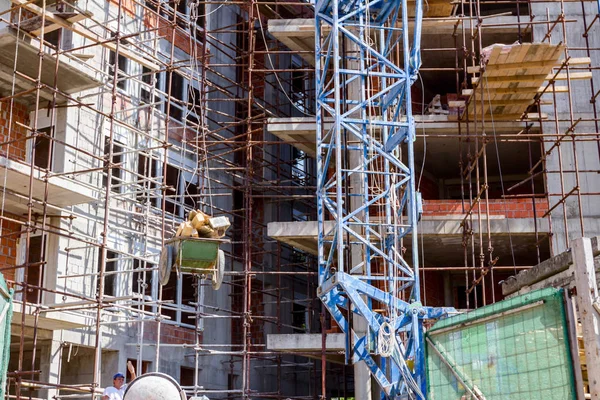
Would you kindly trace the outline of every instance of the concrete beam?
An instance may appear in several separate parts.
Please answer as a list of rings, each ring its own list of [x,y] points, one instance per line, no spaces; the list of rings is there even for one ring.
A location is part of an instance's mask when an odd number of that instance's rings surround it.
[[[267,334],[267,349],[274,351],[321,351],[322,336],[320,333],[316,334]],[[326,334],[326,351],[345,351],[345,335],[342,333]]]
[[[537,261],[535,250],[536,242],[547,236],[547,221],[538,220],[538,235],[536,239],[534,219],[509,219],[496,216],[491,219],[490,224],[495,255],[499,256],[502,263],[506,265],[512,265],[512,255],[524,265],[534,265]],[[424,265],[430,267],[445,267],[462,265],[464,258],[462,243],[464,238],[461,226],[462,217],[458,215],[450,215],[442,217],[424,218],[419,225],[419,237],[422,238],[425,251]],[[305,221],[301,222],[272,222],[267,225],[267,232],[268,236],[310,254],[317,255],[318,249],[318,226],[316,221]],[[334,221],[327,221],[326,232],[332,232]],[[549,256],[549,249],[542,247],[542,255]],[[405,241],[407,250],[411,251],[410,241]],[[331,235],[325,235],[330,239]]]
[[[273,351],[285,353],[295,353],[310,358],[321,359],[322,334],[267,334],[267,349]],[[344,363],[344,358],[343,354],[345,350],[345,334],[342,333],[326,334],[326,357],[328,361],[338,363]]]
[[[310,117],[294,117],[290,118],[270,118],[267,122],[267,131],[312,157],[316,157],[316,123],[314,118]],[[427,134],[428,135],[440,134],[440,139],[436,138],[436,140],[445,140],[456,141],[456,138],[451,138],[444,139],[442,135],[455,135],[459,133],[459,125],[458,121],[449,120],[447,115],[414,115],[415,120],[417,135]],[[523,122],[511,121],[497,121],[495,124],[495,130],[496,134],[511,133],[515,134],[523,130]],[[333,121],[329,119],[324,119],[324,131],[331,129]],[[462,132],[467,129],[467,123],[461,122]],[[469,129],[475,131],[475,123],[470,123]],[[375,132],[380,131],[380,126],[373,126]],[[530,132],[538,132],[536,128]]]
[[[317,221],[302,221],[300,222],[272,222],[267,224],[267,235],[275,239],[312,254],[317,254],[318,227]],[[419,226],[419,234],[429,237],[444,236],[451,236],[462,237],[463,230],[461,226],[462,216],[458,215],[449,215],[449,216],[429,218],[424,217]],[[530,235],[535,234],[534,220],[530,218],[507,218],[492,216],[490,222],[490,229],[492,234],[503,235]],[[546,219],[538,219],[538,232],[548,232],[548,227]],[[334,227],[334,221],[326,221],[325,232],[332,232]],[[478,233],[478,225],[473,227],[474,233]],[[483,232],[487,234],[487,227],[484,223]],[[330,239],[330,235],[325,235]]]
[[[573,257],[571,251],[569,250],[542,262],[533,268],[528,270],[524,270],[502,283],[502,294],[506,296],[514,293],[525,287],[530,286],[568,270],[573,263]],[[598,238],[596,237],[591,239],[592,251],[595,257],[600,254],[598,247]]]
[[[301,56],[314,65],[315,19],[270,19],[268,22],[268,29],[269,33],[286,45],[290,50],[307,51]],[[449,16],[445,18],[424,18],[422,22],[422,35],[426,41],[427,36],[434,37],[438,37],[445,34],[452,35],[456,25],[460,23],[462,18]],[[516,21],[516,17],[510,16],[500,16],[486,19],[485,25],[490,25],[485,28],[487,35],[516,33],[517,29],[514,24]],[[409,30],[414,30],[414,21],[409,21]],[[470,26],[468,17],[466,23],[467,28]],[[433,15],[432,13],[431,17],[443,15]],[[434,9],[429,6],[428,10]],[[473,25],[477,24],[474,19]],[[424,14],[427,16],[427,9]],[[327,34],[327,30],[323,33]]]

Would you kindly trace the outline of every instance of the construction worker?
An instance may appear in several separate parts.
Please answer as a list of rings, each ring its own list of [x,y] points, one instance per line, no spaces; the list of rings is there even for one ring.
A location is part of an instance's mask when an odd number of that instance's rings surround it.
[[[128,385],[124,383],[125,377],[121,372],[117,372],[113,377],[113,386],[108,387],[104,390],[102,400],[123,400],[124,394]],[[136,377],[136,373],[132,364],[129,360],[127,363],[127,367],[130,373],[133,381]]]

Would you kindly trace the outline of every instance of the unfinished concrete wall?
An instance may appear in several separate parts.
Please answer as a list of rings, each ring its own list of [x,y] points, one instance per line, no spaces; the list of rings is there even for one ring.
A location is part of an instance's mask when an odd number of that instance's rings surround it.
[[[552,212],[553,246],[553,254],[559,254],[569,247],[568,240],[582,236],[582,231],[579,216],[583,215],[584,236],[594,236],[600,234],[600,218],[597,195],[586,195],[586,193],[597,193],[600,189],[600,176],[596,173],[580,172],[578,179],[575,173],[575,157],[579,171],[595,171],[600,169],[600,150],[595,142],[578,140],[573,146],[572,136],[567,136],[559,147],[554,149],[546,161],[546,185],[549,196],[549,207],[554,206],[566,194],[579,185],[580,199],[576,190],[565,200],[565,210],[561,204]],[[598,48],[600,44],[600,27],[597,23],[590,29],[586,37],[583,36],[586,26],[583,22],[584,14],[588,25],[597,11],[597,5],[591,2],[583,4],[579,3],[565,3],[561,11],[561,4],[535,3],[531,5],[533,13],[545,20],[548,12],[550,21],[555,21],[563,11],[572,22],[558,23],[551,33],[551,43],[562,42],[570,48],[565,57],[591,57],[591,66],[600,65],[600,54],[596,51],[587,54],[587,40],[590,48]],[[542,106],[542,112],[548,114],[548,118],[543,124],[544,134],[551,134],[565,135],[578,119],[583,119],[574,127],[574,133],[598,133],[597,122],[593,122],[594,115],[590,79],[557,81],[556,86],[570,86],[570,92],[556,94],[556,116],[553,106]],[[576,68],[571,67],[570,73],[592,72],[594,91],[600,89],[600,74],[595,70],[589,70],[587,64]],[[546,35],[549,27],[541,25],[534,25],[534,40],[541,41]],[[553,141],[549,140],[544,143],[545,152],[553,146]],[[552,94],[545,94],[542,99],[554,101]],[[560,175],[561,165],[563,172],[562,183]],[[564,220],[565,213],[568,219],[566,226]]]

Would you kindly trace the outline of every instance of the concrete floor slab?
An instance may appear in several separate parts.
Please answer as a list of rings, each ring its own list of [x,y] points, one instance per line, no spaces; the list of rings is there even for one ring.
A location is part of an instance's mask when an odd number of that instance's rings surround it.
[[[267,131],[312,157],[316,157],[316,123],[313,117],[292,117],[290,118],[270,118],[267,122]],[[416,130],[418,135],[438,135],[435,140],[428,143],[430,153],[435,150],[439,153],[450,151],[454,152],[458,142],[455,137],[446,135],[459,135],[459,125],[457,121],[449,120],[447,115],[415,115]],[[514,121],[499,121],[494,124],[496,134],[511,133],[517,133],[523,130],[523,123]],[[332,128],[333,120],[325,119],[323,128],[326,131]],[[461,123],[462,132],[466,131],[467,123]],[[475,123],[470,123],[469,129],[475,132]],[[375,132],[380,128],[375,126]],[[533,128],[532,132],[536,132],[536,128]],[[436,150],[436,146],[441,147]]]
[[[0,32],[0,96],[11,95],[14,76],[17,93],[36,88],[34,82],[25,79],[13,73],[15,66],[15,54],[19,54],[16,60],[16,70],[21,74],[32,77],[38,77],[39,55],[39,45],[37,41],[25,36],[18,38],[15,31],[10,28],[2,28]],[[57,68],[56,81],[56,86],[59,91],[68,94],[79,92],[100,86],[101,82],[92,75],[91,69],[86,71],[84,62],[62,55],[58,56],[59,62],[57,63],[57,57],[50,54],[51,49],[42,57],[41,83],[50,87],[55,87],[55,68]],[[15,100],[27,104],[32,101],[35,103],[35,91],[27,95],[20,96]],[[40,94],[43,100],[53,100],[52,92],[43,89]],[[59,95],[57,101],[62,102],[67,101],[64,97]]]
[[[27,206],[29,193],[31,168],[30,165],[4,157],[0,157],[0,181],[6,194],[4,206],[6,211],[16,213],[27,212]],[[71,179],[61,176],[48,177],[48,203],[60,207],[64,207],[78,204],[89,203],[96,200],[94,191]],[[32,185],[33,198],[38,202],[42,202],[45,195],[45,187],[44,172],[38,168],[34,168]]]
[[[513,252],[520,265],[533,265],[537,263],[536,242],[541,238],[547,237],[548,228],[546,219],[538,219],[538,235],[537,240],[534,219],[528,218],[500,218],[496,217],[490,221],[490,230],[492,234],[492,244],[494,248],[494,254],[501,257],[502,265],[512,265]],[[444,220],[423,218],[419,225],[419,235],[423,241],[425,266],[438,267],[462,266],[464,264],[463,237],[461,223],[462,219],[452,218],[456,215]],[[303,221],[301,222],[272,222],[267,225],[267,232],[268,236],[294,247],[317,256],[318,246],[318,226],[316,221]],[[549,257],[549,248],[547,243],[542,243],[540,250],[542,259]],[[484,241],[485,253],[487,249],[487,226],[483,224]],[[326,221],[326,232],[330,232],[334,227],[334,221]],[[478,225],[473,226],[475,240],[477,241]],[[405,246],[410,252],[410,241],[405,241]],[[475,247],[478,253],[479,246],[477,243]]]

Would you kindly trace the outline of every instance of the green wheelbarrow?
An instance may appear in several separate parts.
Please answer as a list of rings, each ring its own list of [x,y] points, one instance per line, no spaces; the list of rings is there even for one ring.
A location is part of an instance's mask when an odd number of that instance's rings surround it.
[[[203,279],[210,278],[214,290],[218,290],[221,286],[223,280],[225,264],[225,258],[223,250],[219,248],[221,244],[230,242],[228,240],[208,238],[176,237],[166,241],[160,257],[159,268],[160,281],[161,285],[167,285],[171,272],[174,268],[178,274],[182,273],[188,273],[202,276]]]

